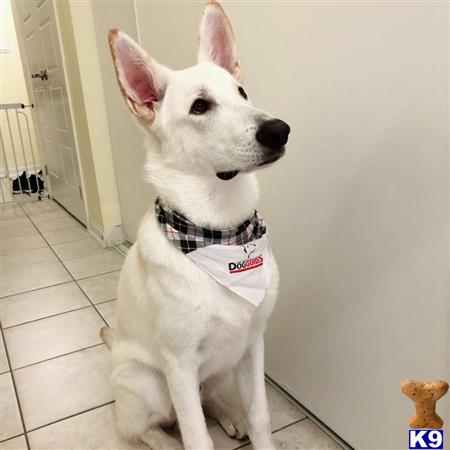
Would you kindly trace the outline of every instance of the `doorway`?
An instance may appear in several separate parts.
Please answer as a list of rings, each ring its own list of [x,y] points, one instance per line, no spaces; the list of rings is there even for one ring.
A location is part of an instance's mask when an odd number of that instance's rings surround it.
[[[81,222],[86,224],[86,212],[81,177],[76,138],[73,125],[71,109],[64,66],[64,59],[61,48],[54,2],[50,0],[37,0],[26,2],[13,2],[12,6],[28,92],[35,106],[35,115],[36,129],[43,153],[45,168],[50,187],[51,196]]]

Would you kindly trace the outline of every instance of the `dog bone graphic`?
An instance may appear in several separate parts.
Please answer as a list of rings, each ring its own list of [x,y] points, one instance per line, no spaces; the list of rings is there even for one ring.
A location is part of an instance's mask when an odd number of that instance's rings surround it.
[[[408,379],[401,383],[401,391],[414,402],[416,411],[414,416],[410,420],[409,424],[411,428],[422,429],[440,429],[443,425],[443,420],[436,414],[436,403],[441,397],[445,395],[449,387],[447,382],[438,380],[427,382],[421,382]]]

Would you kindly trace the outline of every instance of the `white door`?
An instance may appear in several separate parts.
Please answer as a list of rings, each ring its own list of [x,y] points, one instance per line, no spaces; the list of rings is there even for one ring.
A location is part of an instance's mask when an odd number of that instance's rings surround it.
[[[40,136],[50,184],[52,197],[82,222],[86,224],[86,214],[82,193],[80,172],[64,69],[63,60],[55,15],[54,2],[50,0],[31,0],[12,3],[21,51],[22,60],[30,77],[28,81],[35,108],[38,124],[38,132]]]

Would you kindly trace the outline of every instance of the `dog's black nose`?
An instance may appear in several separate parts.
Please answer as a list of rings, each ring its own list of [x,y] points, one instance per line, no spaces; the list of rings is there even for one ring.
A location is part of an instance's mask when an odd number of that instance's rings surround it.
[[[279,119],[274,119],[263,122],[256,133],[256,138],[259,143],[271,149],[275,150],[279,150],[282,146],[286,144],[288,140],[288,136],[290,132],[290,128],[287,123]]]

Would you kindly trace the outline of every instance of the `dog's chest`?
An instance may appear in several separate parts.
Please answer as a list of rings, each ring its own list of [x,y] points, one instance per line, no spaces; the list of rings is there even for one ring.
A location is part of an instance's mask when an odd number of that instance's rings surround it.
[[[183,276],[171,274],[166,271],[158,277],[158,282],[162,283],[166,298],[170,297],[169,302],[179,305],[177,309],[172,309],[172,323],[176,323],[175,329],[170,331],[170,340],[176,335],[182,337],[182,346],[178,348],[183,352],[190,351],[193,358],[197,359],[202,379],[233,366],[240,360],[252,339],[261,333],[273,307],[278,277],[275,261],[273,261],[273,271],[269,288],[266,296],[260,305],[256,306],[219,284],[207,274],[195,266],[190,266],[190,270]],[[172,282],[177,278],[177,286]]]
[[[236,365],[242,357],[252,338],[262,328],[267,317],[250,304],[246,304],[244,300],[235,298],[235,294],[230,294],[226,300],[219,297],[215,299],[215,307],[205,312],[204,321],[198,329],[196,355],[199,361],[200,373],[200,378],[204,379],[216,373]]]
[[[200,374],[201,378],[203,379],[228,367],[234,366],[242,356],[247,346],[248,339],[252,326],[252,318],[248,317],[242,318],[236,318],[232,320],[228,317],[224,317],[219,315],[211,316],[209,321],[204,328],[202,335],[198,337],[197,356],[199,358]]]

